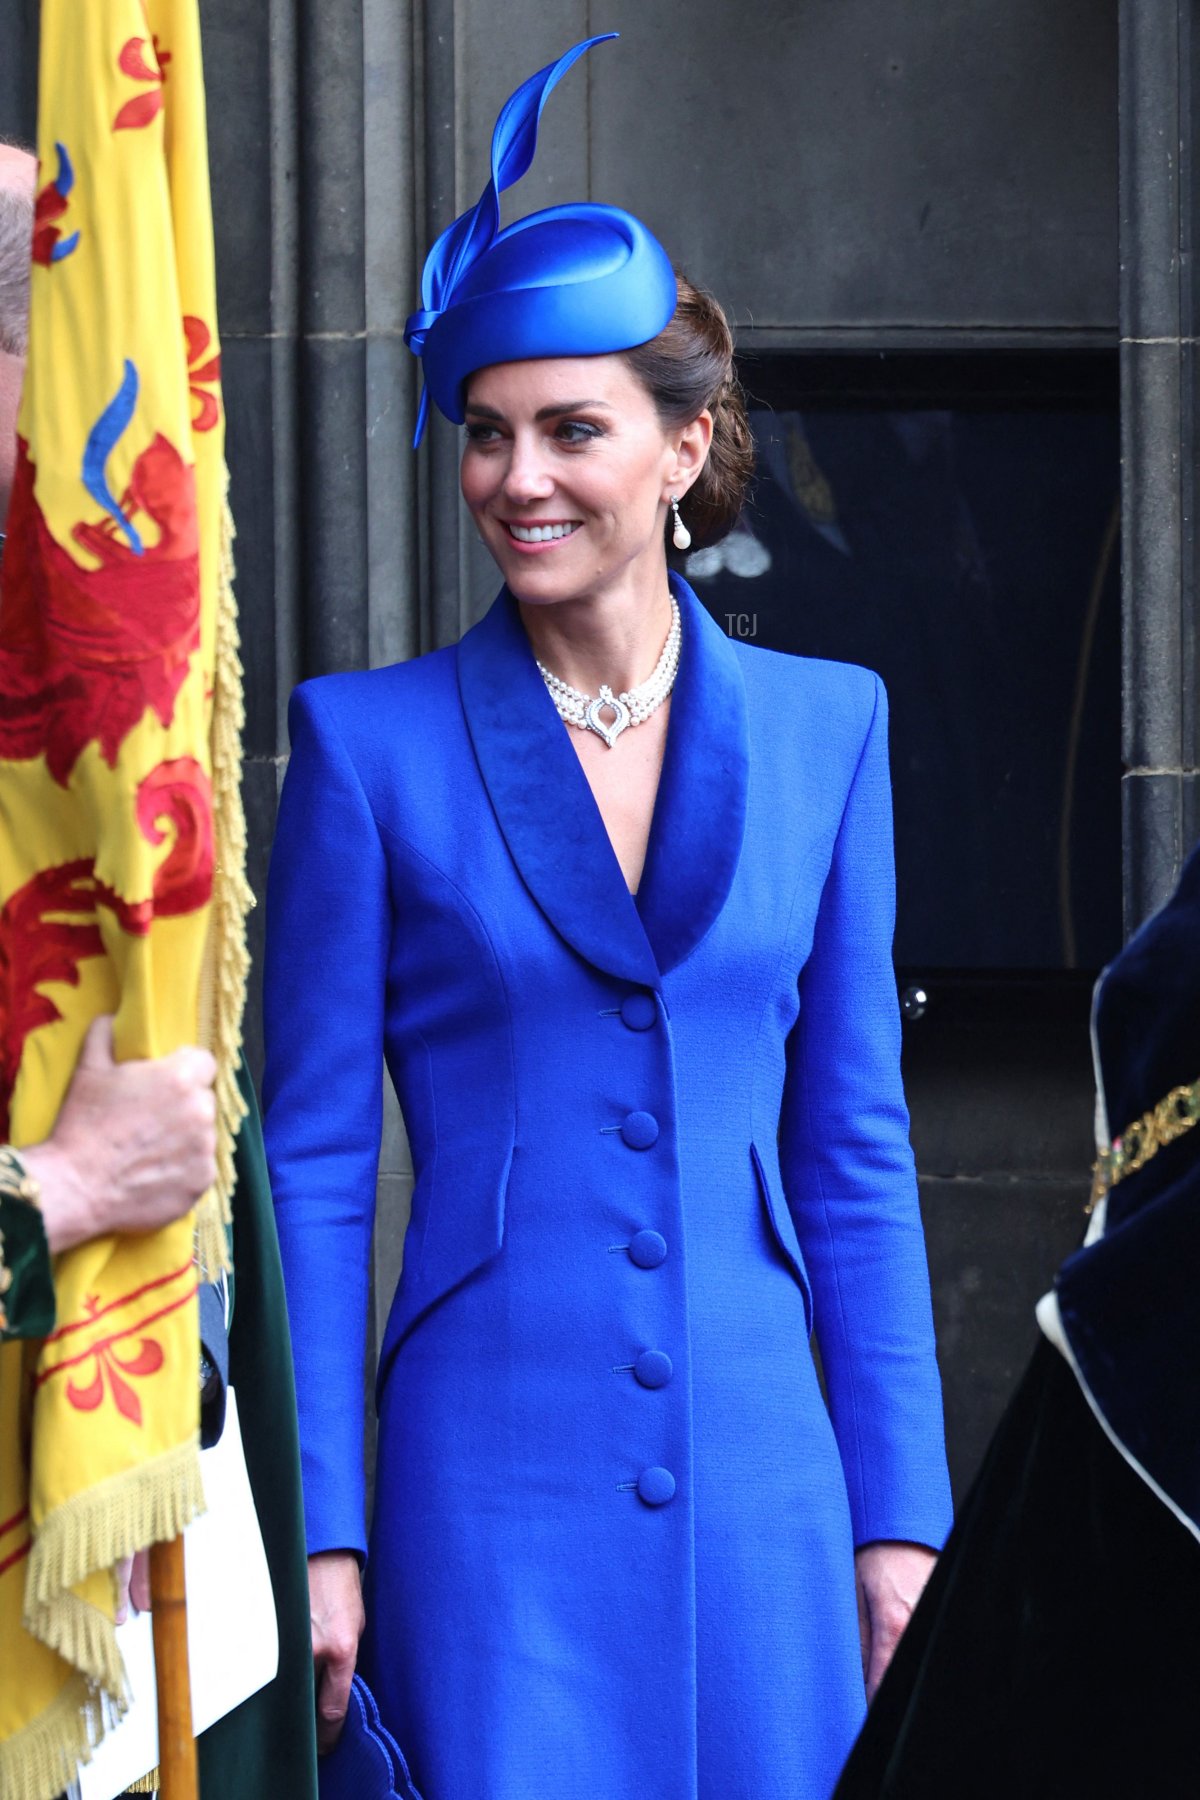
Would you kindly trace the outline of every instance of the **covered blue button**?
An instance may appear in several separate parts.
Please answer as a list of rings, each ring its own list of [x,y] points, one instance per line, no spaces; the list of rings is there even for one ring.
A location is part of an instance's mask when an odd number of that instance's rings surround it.
[[[655,1024],[657,1013],[654,997],[649,991],[639,990],[627,994],[621,1002],[620,1015],[624,1024],[632,1030],[643,1031],[649,1029]]]
[[[634,1366],[635,1377],[639,1384],[648,1389],[658,1389],[664,1387],[671,1379],[673,1372],[673,1365],[670,1357],[664,1352],[653,1350],[646,1350],[639,1355]]]
[[[655,1231],[644,1228],[634,1236],[628,1247],[629,1258],[638,1266],[645,1269],[657,1268],[667,1257],[667,1245],[663,1236]]]
[[[641,1471],[637,1479],[637,1492],[644,1503],[655,1507],[663,1505],[672,1499],[676,1490],[675,1478],[669,1470],[660,1466],[652,1466]]]
[[[655,1143],[659,1134],[658,1122],[652,1114],[639,1110],[629,1112],[621,1125],[621,1134],[625,1143],[631,1147],[640,1150],[649,1148]]]

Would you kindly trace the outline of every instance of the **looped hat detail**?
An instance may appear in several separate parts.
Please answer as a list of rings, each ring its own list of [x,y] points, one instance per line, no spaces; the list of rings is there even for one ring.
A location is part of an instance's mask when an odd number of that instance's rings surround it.
[[[465,381],[475,370],[501,362],[547,357],[604,354],[631,348],[658,335],[676,311],[675,275],[664,249],[639,220],[621,209],[588,202],[560,205],[534,213],[501,230],[499,195],[525,175],[534,157],[541,110],[552,88],[585,52],[618,34],[608,33],[581,42],[522,84],[501,109],[491,141],[491,177],[477,205],[459,217],[438,239],[425,261],[421,287],[422,306],[406,322],[405,343],[423,361],[424,383],[413,442],[420,444],[431,399],[450,421],[462,424]]]

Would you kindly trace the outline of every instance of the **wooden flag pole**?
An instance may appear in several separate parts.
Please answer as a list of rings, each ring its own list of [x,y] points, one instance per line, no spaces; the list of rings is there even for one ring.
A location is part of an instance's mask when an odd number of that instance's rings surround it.
[[[198,1778],[195,1741],[193,1736],[188,1653],[184,1542],[182,1534],[171,1541],[152,1545],[149,1556],[153,1638],[155,1657],[158,1712],[160,1791],[164,1800],[198,1800]]]

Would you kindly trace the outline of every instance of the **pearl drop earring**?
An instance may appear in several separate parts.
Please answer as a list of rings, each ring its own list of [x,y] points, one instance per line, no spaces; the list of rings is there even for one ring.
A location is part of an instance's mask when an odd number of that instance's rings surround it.
[[[669,498],[674,517],[672,540],[675,548],[681,551],[685,551],[690,547],[692,540],[691,534],[681,518],[678,501],[673,495]]]

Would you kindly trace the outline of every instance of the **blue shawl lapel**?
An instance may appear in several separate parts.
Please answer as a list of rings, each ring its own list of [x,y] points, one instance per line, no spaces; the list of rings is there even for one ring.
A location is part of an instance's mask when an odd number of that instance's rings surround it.
[[[749,755],[744,684],[735,651],[680,576],[670,577],[682,618],[681,660],[672,699],[664,760],[638,896],[630,894],[581,764],[542,681],[514,599],[504,588],[483,619],[464,636],[458,647],[459,690],[477,761],[502,833],[527,889],[557,932],[594,966],[625,980],[659,990],[662,976],[685,959],[710,929],[728,897],[744,835]]]

